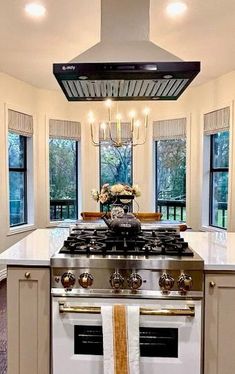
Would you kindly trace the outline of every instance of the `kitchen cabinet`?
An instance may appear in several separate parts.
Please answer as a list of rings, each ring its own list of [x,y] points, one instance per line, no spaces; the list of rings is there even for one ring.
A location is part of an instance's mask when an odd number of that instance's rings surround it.
[[[204,374],[230,374],[235,373],[235,273],[231,274],[220,274],[206,274],[205,279],[205,335],[204,358]]]
[[[43,374],[50,374],[50,278],[50,272],[49,268],[27,267],[13,267],[8,267],[7,288],[8,331],[8,374],[34,374],[38,373]]]

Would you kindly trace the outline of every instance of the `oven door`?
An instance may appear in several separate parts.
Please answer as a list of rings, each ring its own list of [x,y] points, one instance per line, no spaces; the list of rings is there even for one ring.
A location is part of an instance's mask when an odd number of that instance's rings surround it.
[[[103,374],[103,341],[101,321],[101,314],[98,312],[95,314],[88,312],[94,307],[99,307],[103,305],[123,304],[128,305],[138,305],[142,308],[157,310],[163,309],[173,311],[168,315],[140,315],[140,374],[156,373],[173,374],[201,374],[201,301],[195,300],[190,302],[183,300],[166,300],[126,299],[70,298],[60,298],[54,297],[52,303],[53,312],[52,316],[53,374],[60,374],[68,373],[75,374],[79,372],[89,374]],[[174,312],[182,308],[190,312],[193,303],[195,315],[179,315]],[[84,313],[83,307],[86,307],[87,313]]]

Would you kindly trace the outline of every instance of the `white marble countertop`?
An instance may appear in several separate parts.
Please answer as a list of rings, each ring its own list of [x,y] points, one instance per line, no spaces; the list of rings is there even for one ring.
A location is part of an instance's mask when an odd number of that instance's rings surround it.
[[[11,265],[40,266],[49,266],[51,257],[63,244],[63,240],[68,237],[69,228],[57,228],[55,229],[39,229],[33,232],[11,247],[2,253],[0,255],[0,264]],[[219,232],[189,232],[181,232],[181,236],[188,242],[192,249],[198,253],[204,260],[204,268],[208,271],[235,271],[235,233]]]
[[[235,233],[219,232],[193,232],[187,231],[181,233],[181,236],[188,242],[190,247],[200,255],[204,260],[204,270],[211,271],[235,271]]]
[[[36,230],[0,254],[0,264],[11,265],[39,266],[50,266],[50,257],[54,254],[56,250],[62,247],[64,239],[68,236],[69,232],[69,228],[51,228],[47,229],[40,229]]]

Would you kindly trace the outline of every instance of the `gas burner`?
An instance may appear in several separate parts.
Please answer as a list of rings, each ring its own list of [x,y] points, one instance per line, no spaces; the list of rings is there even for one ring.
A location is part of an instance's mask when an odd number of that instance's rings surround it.
[[[145,257],[161,255],[174,256],[193,256],[193,251],[188,247],[188,243],[181,238],[179,233],[172,230],[165,230],[161,231],[155,230],[141,231],[138,235],[132,236],[127,236],[119,234],[107,229],[82,229],[74,228],[71,232],[69,237],[65,240],[64,245],[60,252],[69,254],[86,255],[95,254],[104,256],[108,255],[135,256],[145,256]]]
[[[80,240],[66,243],[66,247],[65,245],[60,252],[61,253],[65,253],[70,254],[68,253],[75,254],[73,253],[80,254],[99,254],[103,252],[101,251],[104,251],[106,246],[104,243],[96,242],[95,241],[91,239],[89,242],[87,242]]]

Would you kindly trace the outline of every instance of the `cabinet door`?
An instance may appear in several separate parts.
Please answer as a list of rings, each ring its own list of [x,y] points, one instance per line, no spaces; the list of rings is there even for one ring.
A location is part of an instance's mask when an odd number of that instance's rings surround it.
[[[205,351],[204,374],[230,374],[235,373],[235,275],[215,274],[217,275],[206,275],[205,280]]]
[[[50,272],[48,268],[32,268],[8,267],[7,288],[8,331],[8,374],[49,374],[50,370],[50,276]]]

